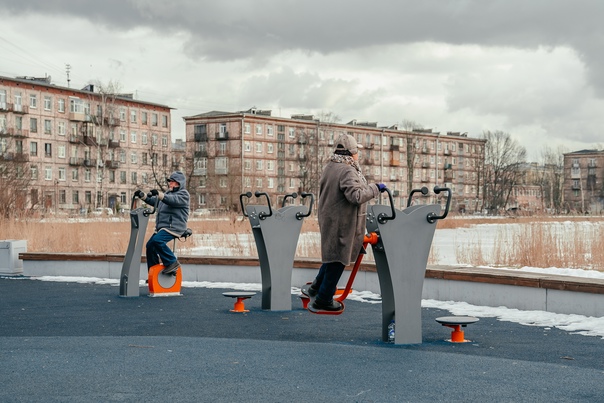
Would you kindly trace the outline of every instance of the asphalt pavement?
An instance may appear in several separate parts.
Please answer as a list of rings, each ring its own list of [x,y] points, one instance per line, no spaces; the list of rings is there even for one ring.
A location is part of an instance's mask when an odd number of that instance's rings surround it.
[[[555,402],[604,402],[604,340],[551,328],[527,326],[485,317],[465,328],[467,343],[449,343],[450,330],[434,321],[439,316],[451,316],[450,311],[422,308],[423,343],[411,345],[393,345],[381,341],[381,305],[347,300],[345,313],[338,316],[314,315],[303,309],[298,296],[292,295],[292,311],[262,311],[260,293],[244,302],[248,313],[230,313],[234,300],[221,295],[230,289],[184,288],[179,297],[149,298],[141,287],[141,297],[121,298],[117,286],[2,277],[0,286],[0,402],[236,402],[436,402],[440,401]]]

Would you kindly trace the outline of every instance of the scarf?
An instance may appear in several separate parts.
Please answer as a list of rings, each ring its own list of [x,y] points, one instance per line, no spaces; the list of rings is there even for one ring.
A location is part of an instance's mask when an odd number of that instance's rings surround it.
[[[362,173],[361,168],[357,161],[354,160],[352,156],[348,156],[336,154],[332,154],[329,160],[335,163],[343,163],[351,166],[354,168],[362,183],[367,184],[367,180]]]

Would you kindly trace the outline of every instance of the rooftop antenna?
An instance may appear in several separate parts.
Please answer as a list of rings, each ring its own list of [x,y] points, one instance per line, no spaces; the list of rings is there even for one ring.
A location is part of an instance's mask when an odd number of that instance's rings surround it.
[[[67,79],[67,83],[68,89],[70,86],[70,71],[71,67],[70,64],[66,64],[65,66],[66,70]]]

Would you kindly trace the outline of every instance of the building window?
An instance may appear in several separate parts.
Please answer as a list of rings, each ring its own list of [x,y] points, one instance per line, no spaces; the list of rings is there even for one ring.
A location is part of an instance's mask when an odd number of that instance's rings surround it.
[[[256,160],[256,170],[259,171],[263,170],[263,160]]]
[[[251,132],[251,125],[249,123],[245,123],[244,126],[244,133],[246,134],[250,134]]]
[[[263,144],[260,142],[256,142],[256,153],[262,153],[263,151]]]
[[[79,170],[76,168],[72,170],[72,181],[78,181],[79,177]]]
[[[52,180],[52,167],[50,166],[46,166],[45,169],[45,180]]]
[[[260,137],[263,133],[263,129],[262,124],[256,124],[256,135],[260,135]]]
[[[167,136],[162,136],[162,146],[164,147],[168,147],[168,140]]]
[[[66,149],[65,145],[59,145],[58,148],[57,154],[58,158],[60,158],[64,159],[66,156]]]
[[[136,123],[137,121],[137,112],[135,110],[131,110],[130,113],[130,123]]]
[[[52,104],[52,100],[50,96],[45,96],[44,99],[44,110],[49,111],[51,110]]]
[[[37,133],[37,118],[30,118],[30,132],[35,133]]]
[[[44,133],[50,135],[51,133],[51,128],[52,124],[51,120],[45,119],[44,122]]]
[[[148,141],[148,136],[146,132],[142,132],[141,137],[141,141],[143,145],[147,145]]]
[[[86,182],[90,182],[91,180],[91,169],[89,168],[85,168],[84,173],[84,181]]]
[[[30,142],[30,156],[37,156],[38,152],[37,149],[37,142]]]
[[[138,157],[136,152],[131,152],[131,163],[133,164],[137,164],[138,162]]]
[[[72,193],[72,204],[76,205],[79,204],[79,192],[77,190],[73,190]]]
[[[57,129],[58,135],[63,136],[65,136],[66,132],[66,127],[65,122],[58,122],[57,125]]]
[[[137,142],[137,133],[134,131],[132,131],[131,134],[131,143],[136,144]]]
[[[267,135],[272,136],[273,136],[274,132],[273,134],[274,127],[271,125],[267,125],[266,130],[267,128]]]
[[[66,168],[64,167],[59,167],[58,174],[58,180],[63,181],[67,180],[66,179]]]
[[[59,99],[58,102],[58,111],[62,113],[66,112],[65,111],[65,99]]]
[[[151,120],[152,126],[157,126],[158,124],[158,115],[155,113],[154,112],[151,116]]]
[[[166,115],[162,115],[162,127],[167,128],[168,126],[168,116]]]
[[[52,144],[50,143],[45,143],[44,148],[45,146],[45,157],[52,157]]]
[[[141,122],[143,125],[147,125],[148,121],[148,116],[147,112],[142,112],[141,115]]]
[[[30,94],[30,108],[37,108],[37,95],[34,94]]]

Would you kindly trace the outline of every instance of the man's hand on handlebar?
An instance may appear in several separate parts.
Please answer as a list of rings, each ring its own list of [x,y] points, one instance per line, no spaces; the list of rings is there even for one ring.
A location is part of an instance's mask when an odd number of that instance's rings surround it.
[[[146,196],[144,192],[140,190],[136,190],[138,191],[135,191],[134,196],[137,197],[142,200],[146,199]]]

